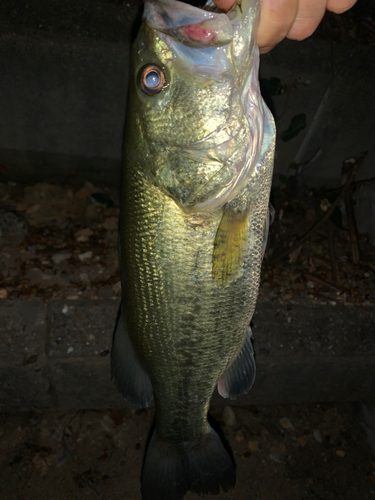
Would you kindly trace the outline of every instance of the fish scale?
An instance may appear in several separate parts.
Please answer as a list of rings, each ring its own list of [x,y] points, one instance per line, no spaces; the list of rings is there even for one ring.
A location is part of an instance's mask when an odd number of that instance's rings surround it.
[[[122,311],[115,336],[112,354],[112,375],[122,395],[133,404],[146,407],[154,396],[156,425],[146,454],[142,477],[142,500],[180,500],[188,489],[199,494],[226,492],[236,482],[233,465],[219,438],[206,421],[211,397],[217,383],[220,394],[233,398],[248,391],[254,381],[255,367],[249,324],[253,314],[258,293],[262,255],[268,224],[268,202],[272,176],[275,133],[272,117],[260,98],[257,76],[258,53],[254,43],[254,27],[259,9],[258,0],[245,0],[226,16],[211,9],[204,10],[173,0],[145,1],[144,21],[133,48],[132,71],[124,148],[125,163],[123,172],[120,235],[120,256],[123,286]],[[140,83],[146,71],[153,71],[153,80],[163,73],[166,84],[156,92]],[[207,39],[210,47],[200,46],[196,39],[190,41],[187,35],[201,33],[203,28],[193,29],[194,23],[214,30]],[[183,30],[187,19],[190,29]]]

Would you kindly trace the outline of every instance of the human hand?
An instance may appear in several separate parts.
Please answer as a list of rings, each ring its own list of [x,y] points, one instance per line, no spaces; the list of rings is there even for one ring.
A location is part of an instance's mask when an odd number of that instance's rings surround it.
[[[355,4],[357,0],[262,0],[259,25],[257,33],[257,41],[261,53],[265,53],[269,51],[278,43],[286,37],[293,40],[302,40],[310,36],[316,29],[324,15],[326,9],[338,14],[342,13],[349,9]],[[236,0],[214,0],[217,6],[224,10],[229,10],[234,4]]]

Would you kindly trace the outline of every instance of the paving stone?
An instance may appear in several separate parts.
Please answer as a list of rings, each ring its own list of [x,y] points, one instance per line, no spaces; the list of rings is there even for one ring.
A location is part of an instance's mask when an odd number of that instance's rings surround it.
[[[112,337],[119,305],[119,300],[54,301],[46,305],[39,301],[4,300],[0,302],[0,411],[14,411],[53,408],[123,408],[128,404],[119,396],[110,379],[110,353]],[[252,390],[245,396],[231,403],[237,405],[345,401],[375,402],[375,348],[373,336],[374,312],[370,307],[312,306],[297,304],[285,305],[273,302],[259,302],[253,325],[255,350],[257,359],[257,376]],[[215,394],[212,402],[225,405],[229,402]]]
[[[46,317],[46,306],[42,301],[34,300],[5,300],[0,302],[0,363],[4,362],[8,363],[11,362],[17,365],[26,365],[35,362],[39,356],[43,355],[45,351]]]
[[[0,412],[40,411],[56,407],[56,403],[50,381],[48,361],[45,355],[41,355],[35,362],[22,366],[15,364],[0,362]]]
[[[270,404],[320,402],[330,402],[334,401],[341,402],[375,402],[375,357],[374,352],[372,355],[347,357],[319,356],[315,357],[309,356],[270,356],[266,358],[257,358],[257,374],[254,385],[248,394],[230,403],[235,405],[246,406],[250,404]],[[216,396],[214,400],[215,404],[221,404],[225,401]]]
[[[114,330],[119,307],[119,300],[75,301],[68,300],[64,301],[53,301],[48,304],[48,315],[50,327],[50,332],[47,349],[47,353],[51,358],[58,357],[72,357],[70,358],[97,356],[111,349],[112,338]]]
[[[269,355],[294,356],[322,356],[326,355],[334,357],[375,354],[375,338],[374,334],[375,320],[375,308],[337,305],[333,306],[296,304],[259,301],[256,308],[252,323],[253,338],[256,352],[261,356]]]
[[[94,409],[121,408],[128,406],[124,399],[120,396],[110,380],[110,355],[105,357],[89,358],[53,359],[51,361],[52,378],[58,405],[57,408],[68,409],[74,408],[79,409],[96,408]]]

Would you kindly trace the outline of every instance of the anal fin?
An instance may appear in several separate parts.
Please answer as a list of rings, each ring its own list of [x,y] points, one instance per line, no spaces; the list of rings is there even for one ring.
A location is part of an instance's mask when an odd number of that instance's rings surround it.
[[[147,372],[138,359],[135,351],[125,327],[125,323],[120,312],[117,324],[114,338],[111,356],[111,376],[117,389],[124,398],[132,405],[140,407],[148,407],[153,397],[153,392],[151,382]]]
[[[214,280],[217,286],[225,286],[238,277],[244,258],[245,253],[248,247],[249,219],[249,208],[240,212],[234,211],[230,206],[224,208],[223,215],[218,228],[215,239],[213,253],[213,266],[212,268]]]
[[[231,365],[226,370],[219,380],[217,385],[219,394],[225,398],[234,399],[247,393],[251,388],[254,382],[256,373],[256,366],[253,347],[252,344],[252,333],[250,327],[248,327],[244,344],[241,350]]]

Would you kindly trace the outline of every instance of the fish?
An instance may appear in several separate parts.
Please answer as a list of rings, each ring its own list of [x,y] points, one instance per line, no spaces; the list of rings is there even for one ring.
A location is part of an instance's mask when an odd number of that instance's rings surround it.
[[[210,401],[216,386],[221,397],[234,399],[248,392],[254,381],[256,369],[250,324],[257,299],[262,261],[269,223],[269,200],[274,159],[275,127],[273,119],[260,94],[258,77],[259,53],[255,40],[260,6],[260,0],[239,0],[227,14],[218,10],[210,0],[202,8],[175,0],[145,0],[142,24],[132,47],[130,85],[124,145],[124,164],[122,172],[119,254],[122,289],[121,313],[114,336],[111,365],[112,378],[121,395],[133,406],[148,407],[154,399],[155,426],[146,451],[141,476],[142,500],[179,500],[189,491],[199,495],[224,493],[236,485],[235,466],[222,441],[207,421]]]

